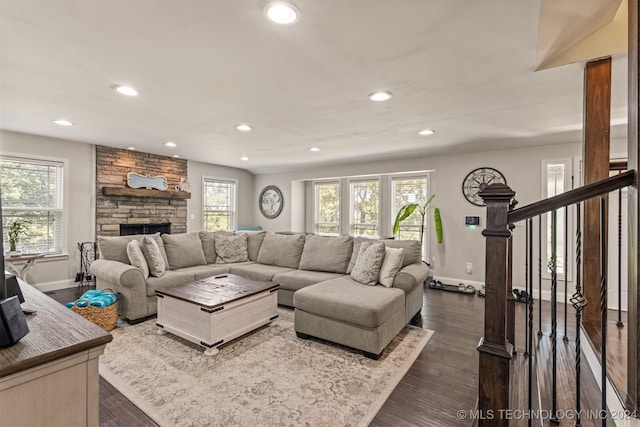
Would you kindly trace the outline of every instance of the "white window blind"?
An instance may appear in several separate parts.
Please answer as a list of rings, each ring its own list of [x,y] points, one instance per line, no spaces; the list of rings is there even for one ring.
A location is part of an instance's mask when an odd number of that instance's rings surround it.
[[[222,230],[233,231],[236,224],[236,181],[205,178],[203,188],[203,229],[206,231],[217,231]]]
[[[7,232],[11,223],[19,218],[29,221],[27,225],[27,236],[21,236],[17,249],[25,253],[58,253],[62,251],[62,242],[64,218],[63,205],[63,188],[64,164],[59,162],[22,158],[6,157],[2,156],[0,160],[0,188],[2,200],[2,209],[3,231]],[[9,251],[8,241],[4,240],[4,250]]]

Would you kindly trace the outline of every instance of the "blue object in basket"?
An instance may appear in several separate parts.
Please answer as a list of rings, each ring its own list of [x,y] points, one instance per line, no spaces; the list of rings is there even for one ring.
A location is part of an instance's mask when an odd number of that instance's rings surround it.
[[[84,293],[76,302],[70,302],[65,305],[70,308],[74,306],[74,305],[81,308],[87,307],[89,305],[97,307],[107,307],[115,303],[118,299],[119,293],[115,292],[100,290],[89,290]]]

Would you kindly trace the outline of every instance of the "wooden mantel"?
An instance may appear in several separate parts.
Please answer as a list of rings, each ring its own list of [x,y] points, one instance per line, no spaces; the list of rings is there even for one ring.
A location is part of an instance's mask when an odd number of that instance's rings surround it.
[[[151,198],[174,199],[190,199],[192,193],[180,191],[162,191],[155,189],[132,188],[122,187],[102,187],[102,194],[105,196],[119,196],[142,197]]]

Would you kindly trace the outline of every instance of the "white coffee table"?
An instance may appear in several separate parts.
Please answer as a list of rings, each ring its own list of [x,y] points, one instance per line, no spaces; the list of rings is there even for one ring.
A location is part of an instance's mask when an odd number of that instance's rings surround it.
[[[271,282],[250,280],[237,275],[229,274],[216,276],[182,285],[156,291],[158,308],[157,317],[158,334],[172,333],[205,348],[204,356],[212,356],[218,353],[218,347],[227,342],[271,322],[277,318],[277,291],[279,286]]]

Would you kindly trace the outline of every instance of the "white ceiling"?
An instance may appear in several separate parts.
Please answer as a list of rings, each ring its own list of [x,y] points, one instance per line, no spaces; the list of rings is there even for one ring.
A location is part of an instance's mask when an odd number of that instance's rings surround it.
[[[316,167],[324,164],[496,149],[580,141],[582,122],[583,63],[535,72],[540,0],[293,0],[303,15],[294,26],[279,26],[264,19],[262,0],[119,0],[50,1],[1,0],[0,128],[122,148],[134,146],[140,151],[238,167],[261,173]],[[626,136],[626,55],[614,56],[612,109],[613,137]],[[135,98],[125,97],[110,89],[115,84],[133,85],[141,94]],[[391,101],[377,103],[367,100],[368,93],[381,89],[393,92]],[[76,126],[63,128],[50,122],[60,117],[73,121]],[[247,122],[254,128],[250,133],[237,132],[234,125]],[[437,130],[433,136],[420,136],[416,133],[425,127]],[[162,144],[170,139],[179,145],[172,150]],[[317,154],[307,151],[312,145],[322,148]],[[251,158],[241,162],[241,154]]]

